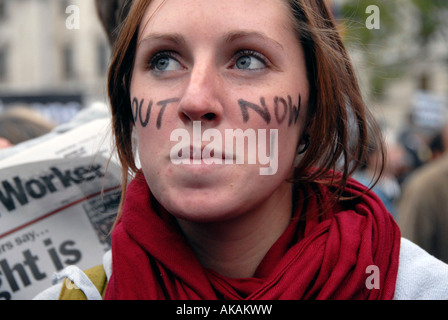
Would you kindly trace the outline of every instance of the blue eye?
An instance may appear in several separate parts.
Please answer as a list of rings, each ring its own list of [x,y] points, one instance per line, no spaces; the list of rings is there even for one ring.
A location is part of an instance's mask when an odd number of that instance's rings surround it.
[[[255,52],[251,51],[244,51],[239,53],[239,57],[236,59],[235,64],[235,68],[243,70],[253,70],[262,69],[266,68],[266,64],[264,60],[261,56],[261,55]]]
[[[149,64],[150,69],[153,70],[162,72],[165,71],[172,71],[179,70],[183,69],[182,65],[174,58],[172,57],[172,53],[170,52],[159,52],[152,57]]]

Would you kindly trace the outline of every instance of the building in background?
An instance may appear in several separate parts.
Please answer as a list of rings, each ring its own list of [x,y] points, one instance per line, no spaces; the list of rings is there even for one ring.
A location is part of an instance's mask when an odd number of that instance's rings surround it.
[[[20,105],[25,105],[38,110],[57,124],[66,122],[79,110],[97,101],[106,102],[106,76],[110,52],[107,40],[97,16],[93,0],[0,0],[0,110]]]
[[[334,11],[343,31],[344,39],[352,57],[365,98],[372,111],[392,136],[399,136],[400,132],[412,126],[424,135],[431,136],[447,123],[448,97],[448,34],[447,30],[448,12],[448,1],[404,0],[385,1],[379,0],[332,0]],[[377,23],[376,28],[368,28],[374,16]]]

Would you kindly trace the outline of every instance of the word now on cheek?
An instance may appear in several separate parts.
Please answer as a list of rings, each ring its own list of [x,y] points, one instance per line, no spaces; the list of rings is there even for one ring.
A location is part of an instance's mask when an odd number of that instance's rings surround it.
[[[273,100],[273,108],[276,121],[281,124],[287,119],[289,126],[297,123],[301,107],[301,95],[298,96],[298,104],[294,105],[289,94],[285,100],[285,98],[276,96]],[[262,96],[260,99],[260,104],[256,104],[243,99],[238,99],[238,105],[241,111],[244,123],[249,122],[249,109],[254,111],[268,124],[271,122],[272,116],[266,104],[266,99]],[[149,123],[154,103],[151,99],[146,106],[144,98],[139,100],[134,97],[131,104],[134,123],[146,127]],[[179,102],[180,98],[172,98],[159,101],[154,105],[160,107],[156,122],[157,129],[161,129],[163,117],[165,110],[169,104]]]
[[[287,100],[281,97],[276,96],[274,99],[274,114],[278,124],[284,123],[283,122],[289,114],[288,125],[296,124],[297,122],[301,107],[301,95],[299,95],[298,100],[298,105],[296,106],[293,104],[291,96],[288,95]],[[249,115],[248,110],[250,108],[256,112],[269,124],[271,120],[271,115],[266,105],[265,98],[261,96],[260,101],[260,105],[255,104],[242,99],[238,100],[239,105],[243,116],[243,121],[248,123],[249,119]]]

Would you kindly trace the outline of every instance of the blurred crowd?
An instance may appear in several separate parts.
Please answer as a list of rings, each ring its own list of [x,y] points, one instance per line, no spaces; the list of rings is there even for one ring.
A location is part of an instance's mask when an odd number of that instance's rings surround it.
[[[448,126],[445,126],[428,139],[420,137],[418,147],[412,150],[409,146],[403,143],[406,153],[413,157],[412,166],[398,176],[403,192],[397,201],[398,215],[398,220],[403,236],[413,241],[444,262],[448,262],[448,146]]]
[[[444,262],[448,262],[448,124],[439,129],[425,130],[410,125],[396,135],[395,139],[386,139],[387,151],[385,170],[380,180],[375,184],[372,178],[378,167],[378,152],[373,147],[369,159],[364,167],[353,176],[367,186],[373,186],[373,190],[382,200],[388,210],[392,214],[399,225],[403,236],[417,244],[430,253]]]

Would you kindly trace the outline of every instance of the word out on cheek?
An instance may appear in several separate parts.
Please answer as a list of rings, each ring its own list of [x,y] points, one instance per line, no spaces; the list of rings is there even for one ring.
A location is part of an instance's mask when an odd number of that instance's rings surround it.
[[[150,100],[146,106],[144,99],[138,100],[137,98],[133,98],[131,106],[132,107],[133,119],[135,124],[139,123],[142,127],[146,127],[149,123],[151,114],[153,107],[153,100]],[[159,101],[154,105],[160,107],[159,112],[157,116],[156,125],[157,129],[161,129],[163,116],[165,112],[165,110],[169,104],[178,102],[180,100],[177,98],[172,98]]]

